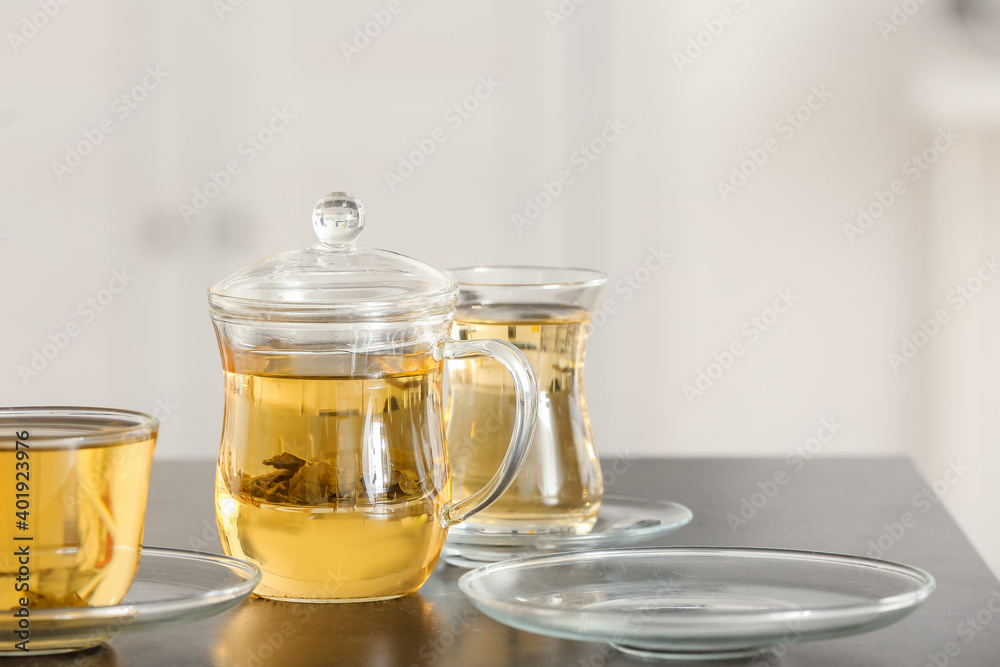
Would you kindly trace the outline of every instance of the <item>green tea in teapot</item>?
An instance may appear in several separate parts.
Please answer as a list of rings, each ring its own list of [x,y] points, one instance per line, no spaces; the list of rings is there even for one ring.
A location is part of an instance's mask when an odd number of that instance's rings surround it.
[[[317,600],[341,599],[358,600],[391,597],[413,591],[430,575],[446,536],[439,514],[450,495],[441,439],[440,363],[427,354],[377,357],[372,368],[358,369],[373,358],[355,359],[356,376],[316,375],[324,369],[306,356],[272,353],[238,355],[237,370],[227,370],[225,426],[217,478],[217,517],[226,553],[258,563],[265,574],[257,593],[274,599]]]
[[[511,483],[528,449],[537,403],[533,374],[527,360],[513,345],[499,341],[455,341],[449,335],[459,288],[446,273],[398,253],[362,247],[355,243],[365,226],[365,208],[349,193],[332,192],[321,199],[312,210],[313,245],[260,260],[228,276],[208,290],[208,301],[225,371],[225,408],[216,486],[216,514],[224,552],[258,564],[264,574],[255,592],[262,597],[299,602],[349,602],[393,598],[415,592],[429,576],[441,554],[448,527],[458,525],[493,502]],[[514,378],[516,432],[510,440],[508,454],[482,489],[452,503],[442,404],[444,360],[486,355],[501,360]]]

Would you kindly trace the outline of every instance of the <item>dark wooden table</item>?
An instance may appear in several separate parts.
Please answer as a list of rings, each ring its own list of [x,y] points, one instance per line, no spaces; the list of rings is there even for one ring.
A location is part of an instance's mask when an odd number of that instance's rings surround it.
[[[791,464],[779,459],[647,459],[613,462],[619,473],[608,474],[613,492],[674,500],[692,508],[693,523],[657,543],[665,545],[734,545],[796,548],[864,555],[879,548],[886,558],[927,569],[937,578],[937,590],[918,611],[894,626],[859,636],[789,646],[778,664],[790,667],[863,666],[1000,666],[1000,584],[940,502],[929,502],[928,484],[905,459],[821,459]],[[455,581],[464,571],[442,563],[418,594],[386,602],[307,606],[253,599],[226,613],[191,625],[117,637],[104,647],[64,657],[0,660],[0,667],[6,664],[104,666],[223,665],[237,667],[348,665],[356,667],[536,666],[593,667],[654,664],[629,658],[604,645],[555,639],[510,629],[480,614],[461,595]],[[145,544],[220,551],[213,515],[213,466],[212,462],[158,462],[154,467],[146,524]],[[733,661],[713,664],[752,665],[761,663]],[[905,512],[912,516],[905,526],[900,522]]]

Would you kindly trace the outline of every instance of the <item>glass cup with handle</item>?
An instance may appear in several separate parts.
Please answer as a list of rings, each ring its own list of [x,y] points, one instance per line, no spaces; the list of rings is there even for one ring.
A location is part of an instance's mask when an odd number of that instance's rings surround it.
[[[264,575],[255,593],[266,598],[305,602],[335,602],[386,599],[415,592],[431,573],[439,557],[448,529],[490,505],[506,490],[524,461],[535,422],[537,391],[531,366],[516,346],[502,340],[452,340],[450,333],[459,289],[445,273],[403,255],[354,245],[365,224],[365,210],[357,199],[346,193],[331,193],[318,203],[312,216],[318,243],[252,264],[210,288],[208,298],[225,370],[225,408],[216,482],[216,516],[225,553],[257,563]],[[453,503],[443,425],[442,372],[445,359],[493,358],[510,374],[514,408],[509,446],[485,482]]]

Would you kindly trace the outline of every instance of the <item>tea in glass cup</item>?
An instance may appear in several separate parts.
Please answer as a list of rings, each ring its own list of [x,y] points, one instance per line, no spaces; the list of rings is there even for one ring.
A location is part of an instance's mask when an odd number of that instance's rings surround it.
[[[137,571],[153,452],[158,429],[158,419],[126,410],[61,407],[0,408],[0,515],[8,525],[0,537],[0,609],[7,610],[115,605],[123,599]],[[0,650],[10,649],[17,639],[6,637],[0,638]]]
[[[498,501],[465,524],[470,530],[587,533],[596,521],[603,489],[600,468],[593,442],[583,389],[584,352],[592,313],[607,276],[592,270],[531,267],[481,267],[449,271],[461,288],[452,335],[459,340],[502,339],[516,346],[531,363],[538,383],[539,399],[536,427],[527,459],[511,487]],[[446,438],[456,492],[479,488],[491,475],[506,447],[513,413],[511,386],[502,368],[489,359],[479,358],[449,362],[448,402]]]

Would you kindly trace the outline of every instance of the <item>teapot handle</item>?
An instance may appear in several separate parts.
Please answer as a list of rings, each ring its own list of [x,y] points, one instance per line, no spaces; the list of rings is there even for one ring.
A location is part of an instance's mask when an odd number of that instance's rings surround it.
[[[478,356],[490,356],[497,360],[512,376],[515,393],[516,409],[512,437],[500,467],[489,482],[480,490],[468,497],[446,505],[443,511],[443,521],[447,527],[461,522],[495,502],[511,485],[525,462],[535,427],[538,399],[537,385],[534,373],[527,359],[514,345],[501,340],[487,339],[460,341],[452,339],[444,339],[438,344],[436,357],[443,359],[455,359]]]

